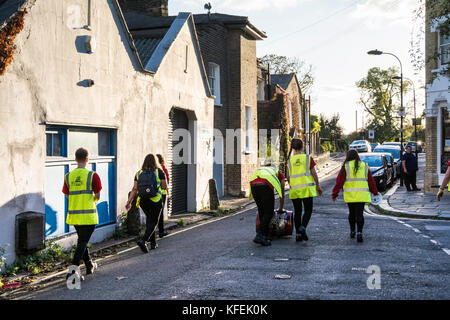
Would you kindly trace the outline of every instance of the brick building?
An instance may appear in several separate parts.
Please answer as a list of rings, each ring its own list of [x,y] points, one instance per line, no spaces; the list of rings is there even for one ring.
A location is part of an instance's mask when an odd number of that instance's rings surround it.
[[[448,68],[450,61],[450,37],[440,32],[439,26],[449,17],[431,17],[428,11],[426,22],[425,46],[426,50],[426,107],[425,111],[426,117],[426,159],[425,188],[425,192],[436,192],[435,186],[441,183],[447,169],[447,163],[450,158],[450,81]]]
[[[285,74],[273,74],[269,75],[268,71],[258,64],[258,130],[268,130],[268,140],[272,139],[270,130],[275,129],[280,129],[280,135],[275,148],[271,148],[278,154],[267,154],[265,138],[259,137],[259,148],[261,158],[269,156],[277,161],[282,162],[287,155],[289,149],[288,136],[293,137],[294,135],[305,141],[304,129],[304,111],[301,104],[302,98],[301,89],[297,77],[295,73]]]
[[[266,38],[266,34],[258,29],[250,23],[247,17],[221,14],[200,14],[194,15],[195,26],[212,93],[215,97],[214,118],[214,126],[217,132],[214,144],[215,163],[212,176],[216,179],[220,196],[226,195],[241,196],[248,194],[249,189],[248,182],[250,177],[257,166],[257,91],[256,42]],[[157,33],[170,25],[175,17],[162,15],[155,16],[154,12],[164,12],[164,10],[158,10],[147,7],[139,7],[139,4],[144,5],[147,1],[139,0],[121,0],[121,2],[127,2],[128,6],[122,5],[127,23],[134,38],[138,38],[145,34]],[[160,5],[167,5],[167,1],[160,1]],[[151,1],[153,5],[158,6],[158,1]],[[227,145],[227,141],[234,141],[233,145]],[[131,2],[136,3],[130,7]]]

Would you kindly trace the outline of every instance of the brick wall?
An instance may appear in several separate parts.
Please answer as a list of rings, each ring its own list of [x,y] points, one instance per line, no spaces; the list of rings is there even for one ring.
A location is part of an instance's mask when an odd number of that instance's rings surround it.
[[[439,184],[438,178],[437,167],[438,160],[437,157],[437,123],[438,117],[427,117],[426,120],[426,168],[424,184],[425,192],[432,192],[436,189],[432,189],[431,186]]]

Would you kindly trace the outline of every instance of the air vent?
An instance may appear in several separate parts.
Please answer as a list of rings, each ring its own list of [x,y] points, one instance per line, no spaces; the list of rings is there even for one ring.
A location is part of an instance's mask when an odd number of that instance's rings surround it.
[[[24,254],[33,252],[41,249],[44,247],[45,235],[45,215],[41,213],[31,212],[26,212],[20,214],[16,216],[16,250],[17,254]]]

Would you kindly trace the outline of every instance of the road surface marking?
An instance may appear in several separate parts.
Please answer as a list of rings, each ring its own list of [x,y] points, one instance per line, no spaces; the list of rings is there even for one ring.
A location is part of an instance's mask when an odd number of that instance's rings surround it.
[[[415,228],[413,228],[413,231],[417,233],[421,233],[421,231]]]
[[[422,235],[423,237],[427,239],[431,239],[432,238],[426,235]]]
[[[405,226],[409,228],[413,228],[411,225],[404,223],[404,227]]]
[[[438,245],[438,242],[435,240],[430,240],[433,244]]]
[[[450,231],[450,226],[438,225],[426,225],[425,228],[430,231]]]
[[[450,250],[448,249],[442,249],[442,250],[450,256]]]

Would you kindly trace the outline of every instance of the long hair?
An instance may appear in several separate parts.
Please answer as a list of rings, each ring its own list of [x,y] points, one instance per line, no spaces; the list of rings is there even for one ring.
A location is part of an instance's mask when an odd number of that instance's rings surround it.
[[[161,169],[160,163],[159,162],[157,158],[154,154],[148,154],[145,159],[142,166],[142,170],[147,170],[154,171],[157,169]]]
[[[161,154],[157,154],[157,157],[160,164],[163,165],[165,164],[165,160],[163,156]]]
[[[341,169],[341,174],[344,174],[346,169],[345,168],[347,163],[351,161],[355,160],[355,167],[354,169],[356,174],[359,168],[359,162],[361,161],[358,152],[355,150],[349,150],[346,155],[346,158],[343,165]]]

